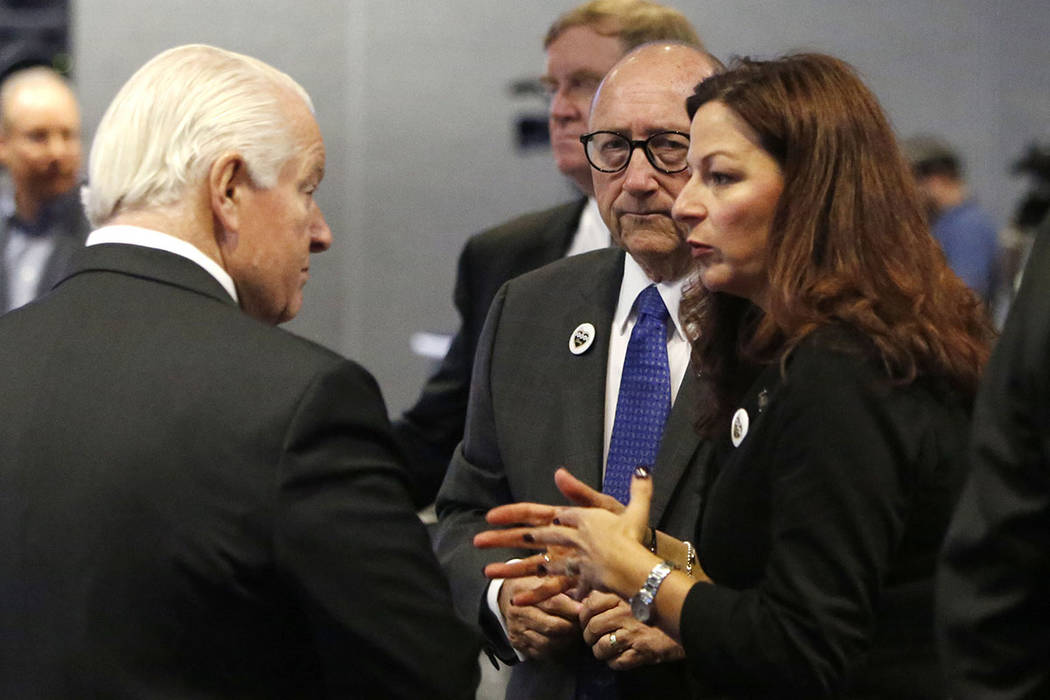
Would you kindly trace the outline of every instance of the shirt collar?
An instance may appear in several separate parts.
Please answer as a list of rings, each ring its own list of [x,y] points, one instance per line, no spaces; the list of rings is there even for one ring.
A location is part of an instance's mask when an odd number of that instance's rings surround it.
[[[231,276],[216,262],[191,243],[176,237],[154,230],[136,226],[124,225],[109,225],[95,230],[87,237],[86,246],[108,243],[135,245],[161,250],[189,259],[201,267],[220,283],[234,301],[239,303],[235,285]]]
[[[627,324],[632,315],[635,301],[640,293],[648,286],[654,283],[630,254],[626,254],[619,298],[613,320],[613,332],[623,335],[627,333],[628,328]],[[674,324],[675,332],[681,339],[686,339],[678,313],[683,287],[687,282],[684,278],[675,281],[656,283],[657,288]]]

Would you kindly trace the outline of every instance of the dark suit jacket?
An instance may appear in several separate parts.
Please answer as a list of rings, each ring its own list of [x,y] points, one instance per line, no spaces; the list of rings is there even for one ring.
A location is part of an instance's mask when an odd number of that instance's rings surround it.
[[[601,489],[606,371],[610,330],[622,279],[624,254],[620,249],[606,249],[562,260],[507,282],[494,300],[478,348],[464,440],[455,453],[436,503],[439,517],[435,547],[452,584],[454,601],[462,617],[483,627],[498,656],[511,660],[514,654],[483,600],[489,583],[482,573],[483,564],[523,554],[512,550],[476,550],[472,545],[473,534],[486,528],[484,513],[494,506],[517,501],[565,503],[555,486],[552,473],[561,465],[595,488]],[[701,474],[708,452],[693,429],[698,383],[688,374],[680,389],[669,418],[654,469],[655,492],[651,512],[652,525],[688,540],[695,530]],[[578,655],[591,653],[581,645],[576,654],[549,662],[528,661],[515,667],[507,697],[572,698]],[[593,345],[582,355],[569,352],[569,338],[582,322],[592,322],[597,332]],[[669,686],[681,693],[681,686],[654,684],[642,684],[642,698]],[[662,665],[645,670],[644,674],[677,673]]]
[[[0,698],[358,698],[471,697],[476,677],[477,640],[453,614],[447,586],[408,498],[403,468],[397,463],[381,396],[370,374],[328,350],[245,316],[213,278],[185,258],[144,247],[109,244],[83,249],[73,272],[53,293],[0,319]]]
[[[948,533],[938,580],[938,615],[941,649],[954,698],[999,700],[1050,697],[1050,439],[1050,221],[1034,245],[1019,292],[984,377],[976,404],[969,454],[971,474]]]
[[[460,255],[453,301],[461,318],[461,325],[439,369],[426,383],[416,404],[394,423],[394,435],[407,456],[416,486],[414,490],[417,505],[421,507],[433,502],[455,448],[462,438],[467,407],[472,366],[483,323],[496,291],[508,280],[564,257],[576,231],[586,198],[522,216],[470,238]]]
[[[806,339],[791,355],[782,380],[779,363],[766,369],[740,404],[750,421],[738,447],[732,447],[728,428],[718,440],[717,473],[706,493],[697,542],[700,563],[716,585],[696,584],[686,599],[681,618],[682,643],[696,675],[730,697],[931,699],[945,696],[933,640],[933,576],[937,552],[964,475],[963,460],[968,422],[966,403],[923,381],[904,386],[891,384],[865,344],[845,333],[823,330]]]
[[[59,197],[48,205],[46,231],[41,234],[54,240],[54,246],[45,266],[36,290],[36,296],[40,296],[48,291],[66,275],[74,253],[83,246],[90,229],[79,200],[78,187],[72,191]],[[8,283],[6,266],[0,260],[0,313],[6,311],[10,303],[8,296]],[[8,232],[6,222],[0,219],[0,255],[6,249]]]

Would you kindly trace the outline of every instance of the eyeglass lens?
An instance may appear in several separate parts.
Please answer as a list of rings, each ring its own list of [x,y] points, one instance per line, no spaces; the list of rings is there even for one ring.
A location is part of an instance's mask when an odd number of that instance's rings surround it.
[[[614,172],[626,167],[636,145],[642,145],[650,162],[657,168],[667,172],[676,172],[685,168],[689,142],[688,137],[672,132],[655,133],[643,142],[632,142],[622,135],[611,132],[595,132],[586,145],[588,159],[600,170]]]

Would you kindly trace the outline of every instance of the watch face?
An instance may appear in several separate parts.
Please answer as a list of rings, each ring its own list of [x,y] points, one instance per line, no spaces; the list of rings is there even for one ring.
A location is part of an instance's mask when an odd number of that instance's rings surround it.
[[[634,617],[641,622],[645,623],[649,620],[651,613],[651,607],[648,601],[644,600],[643,596],[639,595],[631,596],[630,603],[631,611]]]

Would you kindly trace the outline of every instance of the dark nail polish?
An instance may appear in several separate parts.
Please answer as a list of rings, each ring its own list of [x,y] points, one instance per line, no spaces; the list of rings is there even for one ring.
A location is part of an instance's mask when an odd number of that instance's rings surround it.
[[[548,571],[546,566],[542,564],[537,566],[536,575],[541,577],[547,575]]]
[[[526,542],[531,543],[533,543],[535,540],[534,536],[530,533],[526,533],[522,535],[522,539]]]
[[[556,525],[560,525],[561,523],[560,519],[559,519],[555,517],[555,518],[552,519],[552,523]]]
[[[638,465],[634,471],[634,476],[641,479],[646,479],[650,477],[650,467],[643,465]]]

